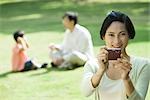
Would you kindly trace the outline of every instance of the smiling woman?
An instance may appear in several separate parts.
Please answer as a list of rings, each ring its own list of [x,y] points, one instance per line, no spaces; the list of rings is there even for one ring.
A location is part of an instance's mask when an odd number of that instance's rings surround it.
[[[113,11],[108,14],[103,23],[100,32],[100,36],[105,42],[105,46],[104,46],[100,48],[99,53],[96,60],[90,60],[85,64],[84,68],[84,72],[82,84],[82,90],[85,96],[89,96],[95,92],[95,100],[145,100],[149,84],[150,76],[149,72],[150,70],[150,61],[147,59],[133,56],[129,55],[126,49],[129,40],[134,38],[135,34],[134,26],[133,25],[129,17],[123,13],[114,11]],[[121,55],[120,53],[121,59],[120,57],[116,59],[109,59],[110,52],[109,52],[108,48],[121,48]]]

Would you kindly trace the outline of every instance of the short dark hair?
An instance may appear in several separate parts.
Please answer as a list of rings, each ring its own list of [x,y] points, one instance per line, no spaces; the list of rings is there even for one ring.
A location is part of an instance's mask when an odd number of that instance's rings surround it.
[[[24,31],[19,30],[15,32],[14,31],[13,36],[14,38],[17,43],[17,38],[19,37],[23,37],[24,35]]]
[[[105,18],[103,23],[101,27],[100,34],[101,39],[103,40],[103,38],[105,35],[107,29],[110,25],[112,22],[117,21],[124,23],[126,28],[128,32],[129,39],[133,39],[135,35],[135,30],[133,25],[132,22],[128,16],[123,13],[115,11],[110,11],[112,12],[108,13],[107,17]]]
[[[70,12],[66,12],[63,16],[63,18],[68,17],[68,18],[71,22],[72,19],[74,21],[74,25],[78,23],[78,13],[77,12],[73,12],[69,11]]]

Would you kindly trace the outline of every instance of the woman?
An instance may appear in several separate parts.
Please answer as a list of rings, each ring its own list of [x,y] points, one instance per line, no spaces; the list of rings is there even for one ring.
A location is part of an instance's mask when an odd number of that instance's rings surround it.
[[[149,83],[150,77],[149,79],[150,73],[149,75],[150,69],[150,62],[147,60],[143,58],[136,57],[128,55],[127,51],[126,53],[126,48],[128,44],[129,39],[133,39],[135,35],[135,32],[134,27],[129,17],[123,13],[119,12],[112,11],[112,12],[108,14],[103,23],[100,31],[100,35],[101,39],[105,41],[106,46],[101,47],[98,55],[96,60],[91,60],[86,63],[84,69],[84,74],[82,84],[82,92],[87,96],[91,95],[94,91],[95,93],[95,100],[145,100],[145,98],[147,91]],[[110,58],[109,56],[108,48],[113,48],[113,49],[117,48],[121,48],[121,52],[120,57],[119,57],[115,60],[111,60],[107,59]]]

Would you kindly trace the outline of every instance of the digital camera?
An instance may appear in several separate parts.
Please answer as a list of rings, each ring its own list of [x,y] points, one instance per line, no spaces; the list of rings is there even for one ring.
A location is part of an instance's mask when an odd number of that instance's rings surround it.
[[[107,48],[108,54],[108,60],[117,60],[117,58],[121,58],[121,48]]]

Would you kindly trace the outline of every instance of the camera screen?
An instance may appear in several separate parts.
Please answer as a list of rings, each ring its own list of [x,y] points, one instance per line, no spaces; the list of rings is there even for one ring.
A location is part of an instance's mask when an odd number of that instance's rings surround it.
[[[121,48],[109,48],[108,50],[107,48],[108,54],[108,60],[117,60],[117,58],[121,58],[120,54],[121,56]]]

